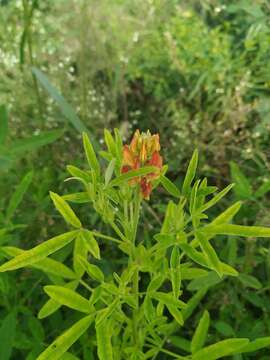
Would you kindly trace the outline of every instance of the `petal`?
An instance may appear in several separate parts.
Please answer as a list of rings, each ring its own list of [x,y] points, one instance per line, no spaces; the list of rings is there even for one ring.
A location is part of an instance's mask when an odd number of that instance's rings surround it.
[[[130,148],[133,153],[135,154],[137,152],[138,148],[138,141],[141,136],[140,133],[141,132],[137,129],[134,134],[130,144]]]
[[[122,166],[121,171],[122,175],[124,173],[126,173],[131,170],[131,167],[127,165],[123,165],[125,166]]]
[[[151,159],[149,160],[148,164],[152,166],[155,166],[161,169],[162,167],[163,160],[158,151],[155,151],[152,155]]]
[[[127,165],[128,166],[129,166],[133,168],[135,163],[134,155],[133,154],[130,150],[128,145],[124,145],[123,150],[123,166]]]
[[[152,187],[151,183],[149,183],[145,177],[143,178],[142,179],[140,183],[141,193],[144,199],[149,200],[152,189]]]

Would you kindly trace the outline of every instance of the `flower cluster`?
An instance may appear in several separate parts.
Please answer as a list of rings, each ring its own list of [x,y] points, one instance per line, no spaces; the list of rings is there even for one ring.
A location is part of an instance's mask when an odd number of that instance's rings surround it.
[[[152,189],[152,182],[160,177],[162,165],[162,158],[159,153],[160,149],[159,134],[152,135],[148,130],[147,133],[141,133],[137,129],[131,141],[130,145],[124,145],[123,150],[123,161],[121,171],[123,174],[131,170],[136,170],[142,167],[147,166],[153,166],[157,168],[157,171],[148,174],[144,176],[133,178],[135,179],[130,180],[130,184],[133,185],[139,184],[140,186],[141,194],[144,199],[149,199]]]

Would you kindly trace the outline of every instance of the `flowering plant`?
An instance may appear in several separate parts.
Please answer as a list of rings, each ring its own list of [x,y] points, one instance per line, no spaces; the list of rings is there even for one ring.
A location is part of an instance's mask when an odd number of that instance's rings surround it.
[[[109,163],[104,173],[87,135],[83,133],[83,142],[89,169],[83,170],[73,166],[68,166],[69,173],[82,184],[83,191],[61,196],[51,192],[51,197],[56,208],[72,229],[26,251],[13,247],[2,247],[2,251],[11,259],[0,266],[0,272],[29,267],[40,270],[47,274],[51,284],[43,287],[49,298],[39,312],[38,317],[44,319],[63,307],[85,315],[75,321],[68,330],[61,334],[38,356],[37,360],[97,358],[101,360],[124,359],[138,360],[151,359],[214,360],[231,355],[245,353],[260,349],[270,344],[270,337],[250,341],[246,338],[231,338],[207,345],[207,336],[210,320],[209,312],[205,309],[190,340],[185,337],[186,320],[191,316],[206,294],[210,285],[209,280],[215,283],[223,281],[227,277],[238,277],[238,270],[221,261],[212,243],[214,238],[219,235],[251,237],[270,237],[270,228],[235,225],[230,222],[242,205],[238,201],[213,219],[208,218],[207,211],[230,191],[232,184],[219,192],[204,179],[194,181],[198,159],[197,150],[193,155],[180,189],[165,176],[167,167],[162,164],[158,135],[136,132],[130,144],[123,146],[120,134],[116,129],[113,135],[105,129],[105,141],[108,149],[100,153]],[[149,242],[145,242],[138,228],[142,202],[150,197],[152,190],[160,184],[173,199],[168,202],[162,226]],[[87,219],[83,225],[68,203],[91,204],[108,228],[108,233],[87,228]],[[111,241],[123,254],[123,260],[117,271],[112,273],[102,267],[100,244]],[[71,267],[49,256],[69,244],[74,246],[67,247],[73,260]],[[84,333],[84,339],[89,345],[87,355],[83,355],[79,346],[74,353],[71,347]],[[208,286],[198,287],[207,278]]]

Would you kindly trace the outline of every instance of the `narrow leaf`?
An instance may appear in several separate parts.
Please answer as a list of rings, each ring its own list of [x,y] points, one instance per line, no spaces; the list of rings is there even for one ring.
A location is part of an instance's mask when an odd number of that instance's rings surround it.
[[[80,133],[87,130],[86,126],[81,121],[72,107],[58,91],[50,82],[46,75],[43,73],[38,69],[34,67],[33,66],[32,71],[37,79],[44,88],[57,103],[59,106],[62,113],[69,122],[73,125],[76,130]]]
[[[235,184],[234,191],[240,198],[245,199],[249,199],[252,195],[252,188],[249,182],[247,177],[243,174],[237,164],[231,161],[230,165],[231,169],[231,173],[233,181]]]
[[[227,356],[234,354],[243,347],[249,343],[249,339],[237,339],[231,338],[233,339],[227,339],[206,347],[200,350],[195,354],[192,356],[192,360],[214,360]]]
[[[209,201],[196,211],[199,213],[204,212],[221,200],[231,189],[234,185],[235,184],[231,184],[227,186],[227,187],[217,194]]]
[[[242,348],[241,348],[239,353],[243,353],[252,352],[259,350],[265,347],[269,347],[270,345],[270,337],[261,337],[263,338],[258,338],[248,344]]]
[[[66,221],[68,223],[77,228],[80,228],[82,225],[80,221],[77,217],[74,212],[69,205],[62,197],[57,194],[53,192],[50,192],[50,196],[56,208],[60,213]]]
[[[246,287],[254,288],[254,289],[258,290],[262,288],[262,284],[261,283],[258,279],[253,276],[246,274],[243,273],[239,275],[238,278],[242,284]]]
[[[20,183],[17,187],[10,200],[7,208],[6,217],[7,220],[10,220],[14,214],[19,205],[23,199],[24,195],[26,192],[32,180],[33,176],[33,171],[29,171],[24,177]]]
[[[96,330],[97,346],[98,356],[99,360],[113,360],[113,353],[111,339],[112,336],[110,327],[110,325],[104,322],[100,325],[96,326]]]
[[[80,311],[86,313],[90,313],[92,310],[90,306],[89,301],[74,291],[65,287],[52,285],[49,285],[44,287],[44,291],[54,300],[62,305],[68,306],[69,307],[75,310]]]
[[[214,249],[211,245],[209,241],[207,239],[202,233],[196,232],[196,238],[198,239],[200,246],[202,250],[206,256],[210,264],[217,273],[221,276],[222,274],[222,272],[219,259]]]
[[[167,305],[171,305],[176,307],[179,308],[185,308],[186,306],[186,304],[182,301],[178,299],[175,299],[173,295],[172,295],[168,293],[156,292],[150,296],[161,302]]]
[[[89,276],[96,280],[100,282],[103,282],[104,280],[104,276],[102,271],[95,265],[91,264],[86,260],[80,257],[79,260],[84,268],[87,272]]]
[[[145,166],[147,167],[143,167],[137,170],[132,170],[119,176],[111,181],[109,184],[111,185],[109,186],[118,186],[125,182],[126,182],[136,177],[144,176],[150,173],[155,173],[157,170],[157,168],[153,166]]]
[[[0,360],[9,360],[11,357],[12,350],[16,332],[16,316],[15,312],[10,312],[3,320],[1,323],[0,332],[0,349],[1,347],[0,356]]]
[[[191,343],[191,349],[193,355],[195,353],[202,348],[204,344],[207,337],[210,319],[209,314],[207,310],[205,310],[202,317],[201,318],[193,336]]]
[[[50,144],[54,142],[63,134],[63,130],[53,130],[49,131],[44,131],[37,135],[34,135],[25,139],[14,141],[11,148],[10,153],[12,156],[16,156],[16,159],[20,157],[25,155],[25,152],[36,150],[46,145]]]
[[[38,319],[42,319],[52,314],[56,311],[61,307],[61,304],[58,302],[52,299],[49,299],[42,307],[39,312],[38,315]],[[69,288],[67,289],[75,290],[78,285],[78,281],[76,280],[77,281],[72,281],[65,284],[64,287]]]
[[[74,203],[82,204],[91,202],[89,196],[87,192],[78,192],[76,193],[75,193],[64,195],[62,197],[64,200]]]
[[[44,352],[38,356],[37,360],[58,360],[81,336],[88,329],[94,318],[92,314],[83,318],[77,322],[70,328],[56,339]]]
[[[86,156],[88,163],[90,168],[93,169],[97,177],[100,173],[100,166],[98,161],[92,144],[87,134],[85,133],[83,133],[83,143]]]
[[[165,176],[163,175],[161,175],[160,179],[163,186],[167,191],[169,193],[173,196],[177,198],[180,198],[181,196],[181,194],[179,190],[174,183]]]
[[[10,260],[4,264],[0,266],[0,272],[9,271],[17,269],[34,264],[45,258],[49,255],[55,252],[63,247],[69,243],[74,239],[78,232],[79,231],[72,231],[60,235],[48,240],[37,246],[29,250],[24,251],[23,253]]]
[[[93,235],[91,231],[87,230],[83,230],[80,234],[80,235],[85,241],[86,247],[87,247],[89,252],[97,259],[100,259],[100,251],[99,246]]]
[[[196,308],[201,302],[201,301],[206,294],[208,289],[206,288],[199,290],[196,294],[192,296],[188,302],[186,303],[186,307],[182,310],[182,314],[185,321],[191,316],[193,312]]]
[[[247,237],[270,237],[270,228],[265,227],[251,226],[246,226],[230,224],[223,224],[219,225],[208,225],[203,228],[199,229],[207,234],[226,235],[240,236]]]
[[[185,195],[189,195],[187,194],[189,193],[191,184],[195,176],[197,167],[198,159],[198,150],[196,149],[193,153],[191,160],[188,166],[182,189],[182,193]]]
[[[184,323],[183,317],[181,313],[176,306],[170,304],[166,304],[166,306],[168,309],[170,313],[179,325],[182,326]]]
[[[76,276],[74,272],[67,267],[67,266],[60,262],[50,258],[46,258],[31,266],[32,267],[36,269],[40,270],[47,274],[52,274],[50,275],[58,276],[69,279],[74,279]],[[6,254],[13,257],[17,256],[21,254],[25,253],[25,251],[19,248],[6,246],[7,247],[2,247],[1,250]]]

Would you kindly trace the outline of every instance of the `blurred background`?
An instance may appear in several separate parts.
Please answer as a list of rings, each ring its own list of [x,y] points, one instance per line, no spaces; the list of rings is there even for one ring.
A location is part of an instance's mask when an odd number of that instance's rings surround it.
[[[62,182],[67,177],[66,164],[86,167],[81,144],[81,130],[88,130],[97,150],[103,148],[103,130],[118,127],[126,141],[137,128],[160,133],[164,159],[169,165],[169,175],[176,183],[180,183],[193,150],[197,147],[200,153],[200,173],[209,177],[212,184],[221,187],[230,182],[237,183],[228,203],[238,200],[245,201],[237,220],[244,224],[269,226],[270,156],[270,4],[268,0],[67,0],[0,0],[0,244],[29,248],[37,243],[65,230],[66,226],[53,208],[48,196],[49,189],[60,193],[75,192],[78,185]],[[270,329],[269,303],[270,275],[270,254],[268,241],[231,239],[217,245],[222,257],[243,272],[242,277],[217,284],[208,280],[215,290],[206,305],[215,319],[212,331],[214,340],[228,336],[251,337],[268,336]],[[64,322],[69,322],[64,313],[58,312],[44,322],[37,320],[35,315],[43,303],[42,286],[44,275],[28,271],[0,275],[0,342],[4,335],[5,350],[0,350],[0,360],[17,359],[32,360],[59,330]],[[152,197],[151,210],[146,206],[145,236],[149,237],[158,225],[168,197],[160,190]],[[99,220],[90,209],[78,206],[77,210],[90,227],[100,227]],[[266,349],[258,358],[256,354],[235,357],[235,359],[270,359]],[[118,251],[104,247],[105,257],[107,252],[117,265]],[[91,344],[83,345],[84,358],[92,360]],[[203,285],[194,283],[189,290],[194,291]],[[68,252],[58,255],[63,260],[69,256]],[[112,264],[103,260],[109,271]]]

